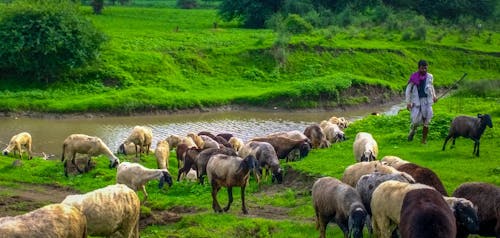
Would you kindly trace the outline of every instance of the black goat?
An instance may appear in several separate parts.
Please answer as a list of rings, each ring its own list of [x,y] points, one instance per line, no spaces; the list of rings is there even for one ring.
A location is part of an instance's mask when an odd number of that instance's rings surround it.
[[[449,139],[453,137],[452,147],[454,147],[456,138],[460,136],[471,139],[475,142],[474,147],[473,154],[479,157],[479,152],[480,138],[488,125],[491,129],[493,127],[490,115],[486,114],[478,114],[477,118],[466,116],[458,116],[452,121],[448,135],[445,140],[442,148],[443,152]]]

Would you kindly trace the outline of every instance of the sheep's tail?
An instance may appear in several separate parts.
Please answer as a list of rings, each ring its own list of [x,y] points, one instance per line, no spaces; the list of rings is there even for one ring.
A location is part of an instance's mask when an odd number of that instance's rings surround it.
[[[67,144],[65,143],[64,142],[63,147],[61,159],[61,162],[63,162],[65,158],[64,159],[65,155],[65,152]]]

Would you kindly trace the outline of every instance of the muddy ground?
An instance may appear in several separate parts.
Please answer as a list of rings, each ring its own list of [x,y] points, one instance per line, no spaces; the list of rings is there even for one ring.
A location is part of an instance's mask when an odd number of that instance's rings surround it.
[[[74,194],[79,194],[79,192],[70,188],[57,186],[20,183],[14,188],[0,185],[0,217],[20,215],[39,208],[48,204],[61,202],[67,195]],[[298,192],[298,196],[310,196],[310,191],[315,178],[303,175],[297,172],[292,169],[288,168],[283,184],[263,185],[260,190],[255,196],[265,195],[270,196],[282,191],[286,188],[292,188]],[[194,207],[185,207],[177,206],[172,207],[167,210],[152,210],[150,214],[141,214],[140,225],[141,230],[150,225],[163,225],[180,221],[183,215],[207,212],[207,210]],[[249,217],[256,217],[280,220],[289,218],[288,213],[290,208],[276,207],[269,205],[263,206],[254,204],[250,201],[246,201],[250,211]],[[312,217],[306,221],[314,222]]]

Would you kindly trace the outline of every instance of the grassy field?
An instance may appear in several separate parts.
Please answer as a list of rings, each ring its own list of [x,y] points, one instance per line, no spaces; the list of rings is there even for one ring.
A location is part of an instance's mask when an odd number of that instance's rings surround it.
[[[48,85],[19,85],[18,80],[6,78],[0,86],[0,111],[85,112],[99,111],[125,113],[136,111],[167,110],[208,107],[231,104],[246,104],[265,106],[272,102],[280,107],[297,108],[333,107],[358,101],[359,98],[339,98],[339,92],[348,88],[366,84],[383,86],[387,91],[400,92],[405,85],[410,73],[416,70],[416,62],[423,57],[430,62],[430,70],[435,76],[435,84],[439,87],[449,86],[467,71],[469,79],[499,79],[500,34],[496,31],[481,31],[464,33],[456,27],[441,27],[427,26],[427,39],[423,41],[402,41],[402,33],[375,26],[367,29],[353,27],[317,29],[310,34],[292,35],[285,50],[285,64],[279,64],[274,45],[278,36],[270,29],[242,29],[232,22],[223,22],[218,18],[214,9],[186,9],[107,6],[102,15],[93,15],[90,8],[82,7],[83,13],[110,38],[105,44],[98,62],[86,68],[74,70],[57,83]],[[327,103],[319,104],[318,97],[324,98]],[[461,38],[464,34],[468,36],[466,40]],[[214,22],[219,23],[214,29]]]
[[[435,105],[435,117],[431,127],[428,144],[422,145],[419,141],[420,131],[413,142],[407,142],[406,138],[409,121],[409,113],[403,110],[395,116],[371,116],[355,122],[345,131],[348,140],[334,145],[330,148],[313,150],[307,157],[300,161],[286,163],[282,160],[282,166],[286,171],[285,181],[282,185],[272,184],[269,180],[259,187],[252,178],[247,191],[247,203],[249,207],[249,215],[242,215],[239,189],[235,189],[233,206],[229,212],[224,214],[215,214],[211,208],[210,185],[203,186],[189,181],[174,182],[172,187],[158,190],[158,181],[151,181],[146,188],[149,194],[148,201],[141,206],[143,216],[161,213],[166,210],[180,213],[182,217],[179,222],[146,226],[141,232],[141,237],[316,237],[319,233],[314,228],[314,213],[311,200],[310,189],[315,179],[324,176],[332,176],[340,179],[345,168],[354,163],[352,143],[356,133],[362,131],[370,132],[378,142],[380,152],[378,156],[395,155],[423,166],[430,168],[438,174],[450,195],[461,183],[473,181],[482,181],[500,186],[500,163],[497,156],[500,151],[499,129],[500,103],[498,87],[484,97],[459,95],[459,93],[441,100]],[[24,159],[21,166],[13,166],[14,158],[10,156],[0,156],[0,187],[25,186],[32,184],[44,184],[86,192],[114,183],[116,171],[107,168],[108,163],[105,157],[96,158],[97,168],[86,174],[64,178],[62,162],[36,158],[30,161]],[[472,156],[473,143],[470,139],[457,138],[456,148],[440,151],[451,119],[457,115],[474,115],[478,113],[489,113],[493,119],[493,128],[487,128],[481,140],[481,157]],[[154,156],[147,156],[140,163],[148,167],[156,167]],[[177,177],[175,153],[170,155],[170,166],[173,177]],[[327,229],[328,236],[340,236],[340,229],[335,225]],[[219,199],[222,205],[227,202],[227,192],[223,188],[219,194]],[[0,192],[0,201],[14,194]],[[17,212],[23,212],[23,204],[19,203]],[[121,156],[123,162],[134,158]]]

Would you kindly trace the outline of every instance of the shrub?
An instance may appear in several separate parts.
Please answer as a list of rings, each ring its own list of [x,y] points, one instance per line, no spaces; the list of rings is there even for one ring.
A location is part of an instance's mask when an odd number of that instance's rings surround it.
[[[197,7],[197,1],[195,0],[177,0],[177,7],[184,9],[192,9]]]
[[[0,38],[2,42],[0,46],[0,71],[13,71],[21,77],[34,78],[47,83],[56,76],[69,70],[86,64],[97,57],[101,45],[105,39],[104,35],[93,26],[90,21],[84,19],[78,10],[78,6],[70,1],[59,0],[37,1],[20,0],[6,6],[0,20]]]
[[[296,34],[308,33],[312,31],[313,27],[313,26],[298,15],[296,14],[291,14],[286,18],[285,23],[287,31],[291,33]]]

